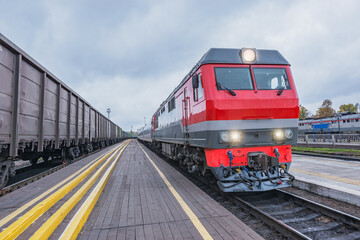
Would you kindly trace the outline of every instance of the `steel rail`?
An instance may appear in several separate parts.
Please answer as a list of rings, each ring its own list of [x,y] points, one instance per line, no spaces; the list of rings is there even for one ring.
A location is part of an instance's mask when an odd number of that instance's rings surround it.
[[[281,233],[287,237],[291,239],[312,239],[305,235],[288,225],[277,219],[273,217],[269,214],[254,206],[250,204],[238,197],[234,196],[230,198],[236,199],[235,204],[236,204],[247,211],[251,214],[260,219],[266,224],[274,228]]]
[[[3,196],[20,188],[38,180],[59,170],[65,167],[67,165],[62,164],[57,166],[40,173],[25,179],[8,186],[0,190],[0,196]]]
[[[316,212],[318,212],[329,217],[345,223],[346,224],[350,225],[359,230],[360,230],[360,218],[351,215],[335,209],[329,207],[313,201],[304,198],[291,193],[281,190],[276,190],[281,193],[284,197],[304,206]]]
[[[328,217],[333,219],[341,224],[345,224],[355,228],[359,231],[360,229],[360,218],[351,215],[315,202],[293,194],[278,189],[274,191],[280,196],[284,198],[289,201],[293,202],[300,205],[305,209],[309,209],[324,216]],[[231,196],[229,197],[235,199],[234,203],[238,205],[245,210],[249,212],[280,232],[291,239],[312,239],[296,229],[288,225],[282,221],[272,216],[268,213],[260,209],[249,202],[245,200],[238,196]]]

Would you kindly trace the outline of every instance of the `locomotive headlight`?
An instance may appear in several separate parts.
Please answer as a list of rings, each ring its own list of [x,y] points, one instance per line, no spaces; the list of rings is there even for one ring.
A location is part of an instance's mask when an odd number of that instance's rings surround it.
[[[255,62],[256,58],[256,53],[255,49],[251,48],[243,48],[241,52],[242,57],[241,55],[243,61],[246,62]]]
[[[273,136],[276,141],[280,141],[284,140],[284,131],[280,129],[278,129],[274,131]]]
[[[290,129],[286,129],[284,133],[284,134],[287,139],[291,139],[293,136],[293,131]]]
[[[220,134],[220,138],[221,142],[229,142],[230,138],[229,132],[221,132]]]
[[[240,132],[236,131],[231,131],[230,134],[230,138],[231,142],[240,142],[241,138],[241,136]]]
[[[221,132],[219,136],[220,136],[220,142],[225,143],[237,143],[241,141],[241,133],[238,131],[225,131]]]

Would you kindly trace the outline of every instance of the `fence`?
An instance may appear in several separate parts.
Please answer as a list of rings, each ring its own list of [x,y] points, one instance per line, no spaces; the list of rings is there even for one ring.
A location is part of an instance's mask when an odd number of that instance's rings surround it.
[[[298,134],[298,137],[297,142],[301,144],[327,144],[335,146],[336,145],[347,145],[360,146],[360,134]]]

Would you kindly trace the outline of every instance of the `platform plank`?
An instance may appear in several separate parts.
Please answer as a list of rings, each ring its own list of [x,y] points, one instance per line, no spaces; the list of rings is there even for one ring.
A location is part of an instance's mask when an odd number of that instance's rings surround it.
[[[175,239],[203,239],[197,229],[158,173],[142,151],[136,141],[132,141],[125,150],[111,177],[81,233],[78,239]],[[174,188],[214,239],[263,239],[228,211],[174,169],[163,160],[149,150],[143,147],[147,153],[170,182]]]

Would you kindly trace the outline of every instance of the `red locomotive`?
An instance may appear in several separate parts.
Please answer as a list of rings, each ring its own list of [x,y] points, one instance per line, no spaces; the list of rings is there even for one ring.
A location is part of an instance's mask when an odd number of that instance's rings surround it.
[[[168,157],[176,161],[191,172],[211,173],[216,177],[218,186],[225,192],[265,191],[277,188],[290,186],[293,178],[288,172],[292,160],[291,149],[291,144],[296,143],[299,112],[298,97],[290,69],[290,65],[284,57],[276,50],[265,50],[245,48],[241,49],[217,49],[213,48],[208,51],[160,106],[152,117],[152,123],[140,130],[138,134],[139,139],[149,143]]]

